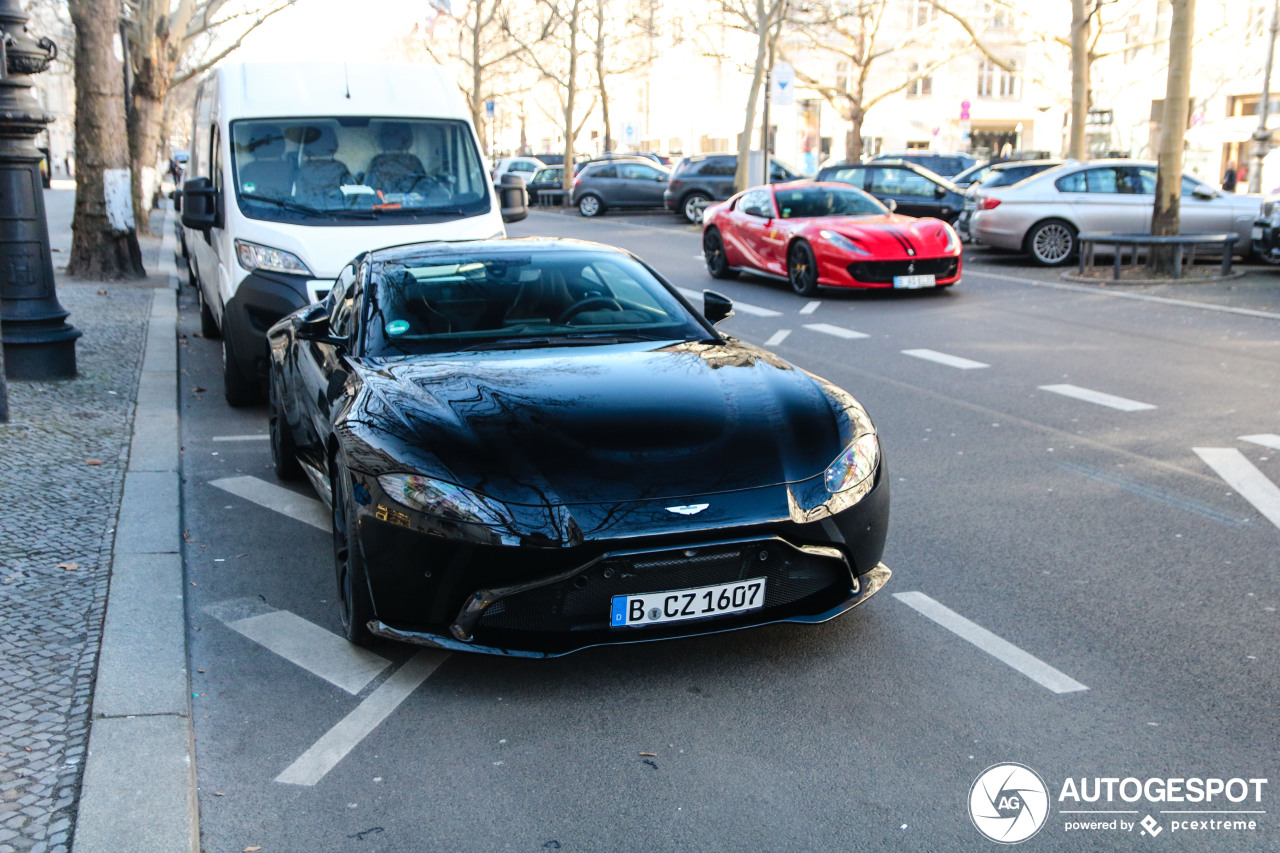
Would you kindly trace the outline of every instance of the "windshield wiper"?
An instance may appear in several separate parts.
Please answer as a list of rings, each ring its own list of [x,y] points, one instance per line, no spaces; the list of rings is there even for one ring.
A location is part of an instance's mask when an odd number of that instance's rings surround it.
[[[341,209],[322,209],[309,206],[290,200],[281,199],[254,193],[241,192],[239,197],[250,200],[266,202],[288,210],[322,216],[355,215],[361,218],[372,219],[377,217],[373,211]]]
[[[569,333],[558,335],[525,336],[502,338],[473,344],[459,348],[457,352],[503,349],[516,349],[567,346],[585,346],[605,344],[675,340],[673,336],[656,336],[633,333],[603,332],[601,333]]]

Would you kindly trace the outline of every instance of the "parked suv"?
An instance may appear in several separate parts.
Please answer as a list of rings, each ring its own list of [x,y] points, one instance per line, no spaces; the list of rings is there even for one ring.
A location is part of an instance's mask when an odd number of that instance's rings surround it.
[[[666,208],[682,216],[690,222],[697,222],[702,208],[709,202],[726,200],[734,194],[734,181],[737,165],[737,155],[696,155],[683,159],[672,172],[663,197]],[[771,158],[769,183],[778,183],[802,179],[803,175],[776,158]]]
[[[668,170],[645,159],[639,158],[628,160],[620,158],[587,162],[573,179],[571,202],[583,216],[592,217],[603,213],[611,207],[627,208],[660,207],[663,203],[663,194],[669,175]]]

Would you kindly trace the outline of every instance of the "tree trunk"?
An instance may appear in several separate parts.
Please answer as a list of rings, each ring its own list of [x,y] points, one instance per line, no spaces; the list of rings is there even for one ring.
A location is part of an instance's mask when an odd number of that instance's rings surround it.
[[[569,39],[568,45],[569,65],[566,82],[566,96],[563,114],[564,122],[564,163],[562,187],[567,193],[572,190],[573,172],[573,158],[576,135],[574,123],[575,102],[577,91],[577,82],[576,78],[578,57],[577,44],[581,20],[581,7],[584,0],[573,0],[570,13],[566,20]]]
[[[138,235],[150,236],[149,218],[152,207],[152,193],[145,191],[156,187],[146,187],[145,175],[153,171],[160,151],[163,119],[164,96],[154,97],[154,89],[144,93],[139,86],[142,76],[138,75],[135,79],[132,109],[128,116],[128,131],[135,220]]]
[[[846,142],[846,163],[856,163],[860,162],[863,150],[862,137],[862,128],[865,116],[861,108],[856,108],[850,111],[849,119],[850,125]]]
[[[767,15],[764,0],[756,0],[757,50],[742,133],[739,138],[737,165],[735,175],[735,192],[745,190],[748,185],[748,162],[757,101],[762,81],[771,27]],[[766,164],[766,182],[768,169]]]
[[[613,151],[613,142],[609,111],[609,102],[606,84],[606,48],[605,29],[606,3],[602,0],[598,0],[595,9],[597,29],[595,40],[595,65],[603,122],[603,152]]]
[[[1164,101],[1158,155],[1157,179],[1151,233],[1158,236],[1176,235],[1180,233],[1180,204],[1185,132],[1188,125],[1194,27],[1195,0],[1171,0],[1172,17],[1169,38],[1169,55],[1166,92]],[[1160,274],[1173,274],[1173,251],[1157,251],[1153,248],[1149,256],[1149,268]]]
[[[130,195],[129,159],[122,87],[123,64],[114,56],[113,39],[117,33],[118,5],[102,0],[70,0],[69,9],[76,32],[76,60],[75,67],[76,113],[75,122],[76,196],[72,246],[67,273],[97,279],[139,278],[144,276]]]
[[[1068,157],[1079,160],[1088,159],[1086,130],[1090,83],[1090,59],[1088,46],[1090,25],[1089,0],[1072,0],[1071,53],[1072,86],[1071,91],[1071,118]]]

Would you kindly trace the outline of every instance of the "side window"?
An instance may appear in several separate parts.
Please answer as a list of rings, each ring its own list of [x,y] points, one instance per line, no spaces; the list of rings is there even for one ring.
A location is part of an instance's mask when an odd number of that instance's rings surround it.
[[[222,182],[223,174],[220,146],[220,128],[215,124],[211,129],[209,155],[210,177],[215,189],[222,190],[223,186]]]
[[[1149,168],[1140,168],[1133,170],[1136,176],[1137,190],[1140,194],[1154,195],[1156,186],[1156,170]],[[1183,180],[1183,194],[1187,195],[1186,183],[1186,179]]]
[[[616,167],[612,165],[608,165],[599,168],[589,173],[588,178],[614,178],[618,177]]]
[[[1086,170],[1085,174],[1089,194],[1131,194],[1136,191],[1130,178],[1129,171],[1126,167],[1103,167]]]
[[[905,169],[893,168],[878,168],[873,171],[872,184],[870,190],[873,194],[880,194],[901,197],[909,197],[930,198],[934,197],[934,184],[923,176]]]
[[[1184,176],[1182,180],[1181,197],[1189,197],[1193,196],[1197,188],[1205,187],[1206,185],[1199,182],[1191,178]],[[1154,191],[1154,177],[1153,179],[1153,193]]]
[[[712,161],[707,161],[704,165],[699,174],[706,176],[717,177],[734,177],[736,170],[736,159],[725,158]]]
[[[768,193],[762,190],[745,193],[737,208],[745,214],[768,219],[773,218],[772,203]]]
[[[356,291],[355,284],[357,279],[356,268],[353,264],[347,266],[339,275],[330,296],[330,328],[333,335],[345,338],[351,334],[353,323],[353,314]]]
[[[1060,178],[1055,181],[1055,186],[1060,192],[1069,193],[1082,193],[1087,192],[1087,185],[1084,171],[1080,171]]]

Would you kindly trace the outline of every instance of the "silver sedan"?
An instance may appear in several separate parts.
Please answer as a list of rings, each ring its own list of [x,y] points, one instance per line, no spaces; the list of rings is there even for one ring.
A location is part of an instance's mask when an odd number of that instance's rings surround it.
[[[1149,233],[1154,201],[1156,167],[1154,163],[1130,160],[1096,160],[1068,163],[1035,176],[1013,186],[978,191],[977,208],[972,217],[970,231],[975,243],[1022,251],[1043,266],[1057,266],[1069,262],[1077,252],[1079,232]],[[1251,228],[1261,209],[1261,196],[1225,193],[1190,176],[1183,176],[1180,214],[1182,233],[1238,233],[1237,251],[1248,252],[1251,245]]]

